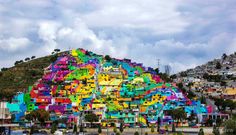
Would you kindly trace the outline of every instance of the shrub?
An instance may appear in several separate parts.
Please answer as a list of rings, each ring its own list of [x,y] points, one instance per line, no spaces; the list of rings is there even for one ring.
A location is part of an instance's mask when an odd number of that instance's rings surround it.
[[[111,127],[115,127],[115,123],[111,123],[111,125],[110,123]]]
[[[177,132],[177,135],[183,135],[183,133],[181,132]]]
[[[115,126],[113,129],[114,134],[115,133],[117,132],[117,128]]]
[[[204,135],[204,132],[202,128],[200,128],[198,135]]]
[[[109,62],[110,60],[111,62],[111,57],[108,55],[106,55],[105,58],[105,60]]]
[[[135,135],[139,135],[139,132],[137,131],[133,134]]]
[[[145,135],[148,135],[147,131],[146,133],[145,131]]]
[[[119,129],[122,134],[123,130],[123,123],[122,124],[121,122],[120,127]]]
[[[81,124],[80,128],[80,132],[84,132],[83,127]]]
[[[236,120],[235,120],[229,119],[231,120],[227,120],[224,124],[224,130],[223,128],[224,134],[229,135],[235,135],[236,133]]]
[[[98,127],[98,133],[102,133],[102,130],[100,124]]]
[[[116,135],[120,135],[120,133],[118,132],[116,132]]]
[[[175,132],[176,130],[174,123],[172,123],[172,132]]]
[[[51,132],[53,135],[57,129],[57,124],[55,123],[53,123],[51,129],[50,133]]]
[[[35,130],[35,127],[33,126],[31,126],[30,130],[30,134],[33,134]],[[55,132],[55,131],[54,130],[54,132]]]
[[[213,129],[212,133],[215,135],[220,135],[220,132],[218,127],[214,126]]]
[[[216,121],[216,126],[220,127],[222,123],[222,119],[221,118],[217,118]]]
[[[154,125],[152,125],[151,127],[151,131],[153,134],[154,130]]]
[[[73,133],[77,133],[77,125],[75,124],[74,126]]]

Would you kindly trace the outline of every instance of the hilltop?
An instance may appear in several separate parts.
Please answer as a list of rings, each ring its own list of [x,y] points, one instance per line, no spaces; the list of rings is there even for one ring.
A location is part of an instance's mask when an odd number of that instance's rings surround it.
[[[41,67],[39,71],[43,72],[38,75],[37,81],[34,82],[23,92],[16,94],[11,102],[5,103],[10,113],[14,115],[14,122],[21,122],[27,120],[36,120],[30,118],[35,117],[35,113],[41,113],[43,112],[37,110],[45,110],[50,113],[50,116],[37,118],[44,124],[46,120],[50,120],[47,124],[51,125],[51,121],[60,120],[58,119],[67,118],[64,122],[67,126],[71,127],[73,123],[82,122],[77,119],[82,118],[85,115],[85,121],[90,121],[86,119],[87,114],[92,114],[102,126],[107,125],[106,121],[108,120],[117,125],[123,122],[126,126],[133,127],[138,124],[145,127],[150,124],[159,123],[161,119],[163,123],[168,123],[176,119],[186,118],[191,116],[191,120],[195,120],[195,124],[206,121],[201,115],[205,115],[210,111],[208,106],[205,105],[200,102],[199,97],[194,97],[189,99],[186,92],[184,94],[175,84],[164,82],[152,67],[146,67],[141,63],[136,63],[129,59],[120,59],[112,58],[108,55],[104,56],[82,49],[76,49],[56,55],[49,65],[45,67]],[[42,59],[47,59],[50,63],[50,57],[46,57]],[[42,115],[36,115],[39,116],[43,116],[47,114],[44,111]],[[31,63],[36,61],[31,60]]]

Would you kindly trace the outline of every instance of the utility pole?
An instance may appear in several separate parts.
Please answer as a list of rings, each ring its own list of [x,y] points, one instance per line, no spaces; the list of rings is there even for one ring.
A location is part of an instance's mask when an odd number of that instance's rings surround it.
[[[160,59],[159,58],[155,59],[157,60],[157,66],[160,72]]]

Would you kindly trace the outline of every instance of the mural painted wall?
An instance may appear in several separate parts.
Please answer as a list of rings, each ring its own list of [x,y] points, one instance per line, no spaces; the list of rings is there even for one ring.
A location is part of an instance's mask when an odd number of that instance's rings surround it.
[[[51,120],[54,120],[63,117],[69,118],[68,122],[74,121],[77,122],[80,114],[85,111],[92,111],[97,115],[98,115],[101,122],[108,119],[113,120],[121,120],[128,126],[134,126],[138,121],[143,127],[150,123],[156,123],[158,118],[158,117],[167,122],[172,120],[165,112],[165,111],[181,107],[183,107],[186,113],[190,116],[192,112],[197,115],[207,113],[207,108],[198,101],[188,99],[182,92],[171,84],[163,82],[160,77],[156,75],[153,69],[149,67],[147,68],[139,63],[132,62],[126,59],[125,60],[115,59],[107,60],[102,56],[80,49],[76,49],[67,54],[65,53],[59,57],[58,57],[56,61],[46,68],[43,77],[39,80],[33,86],[29,86],[28,92],[24,93],[20,93],[14,97],[13,103],[8,103],[7,106],[12,114],[15,114],[15,121],[17,122],[21,121],[24,116],[31,111],[39,109],[44,109],[56,115],[51,115]]]

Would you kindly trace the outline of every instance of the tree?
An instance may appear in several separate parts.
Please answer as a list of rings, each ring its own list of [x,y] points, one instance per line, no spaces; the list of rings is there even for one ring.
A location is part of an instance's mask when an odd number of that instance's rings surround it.
[[[219,61],[216,63],[216,67],[214,68],[218,69],[222,69],[220,68],[222,67],[220,62]]]
[[[51,129],[50,133],[51,132],[53,135],[57,129],[58,123],[57,121],[53,121]]]
[[[212,133],[215,135],[220,135],[220,132],[218,127],[214,126],[213,125],[213,129]]]
[[[211,117],[208,119],[207,118],[206,125],[211,127],[213,125],[213,121]]]
[[[178,123],[182,120],[186,119],[187,115],[185,111],[184,112],[183,108],[176,108],[178,109],[170,110],[168,112],[170,116],[171,116],[174,121],[177,120],[177,125],[178,127]]]
[[[33,120],[32,114],[30,113],[26,115],[25,118],[25,119],[29,121]]]
[[[73,133],[77,134],[77,126],[78,125],[74,124]]]
[[[195,120],[196,115],[194,113],[192,109],[190,116],[188,117],[188,121],[191,122],[194,120]]]
[[[36,56],[32,56],[31,59],[32,60],[36,58]]]
[[[3,68],[5,67],[1,68],[1,71],[7,71],[9,69],[7,68]]]
[[[11,122],[14,122],[15,120],[15,114],[11,114]]]
[[[222,119],[218,117],[217,116],[216,122],[216,126],[219,127],[220,127],[222,123]]]
[[[15,95],[12,91],[4,91],[2,96],[4,96],[1,98],[6,98],[8,102],[9,101],[10,101],[10,103]]]
[[[173,121],[172,126],[172,132],[176,132],[176,129]]]
[[[33,126],[35,125],[31,126],[30,130],[30,134],[33,134],[35,130],[35,126]]]
[[[18,61],[15,61],[14,65],[16,66],[17,65],[21,62]]]
[[[123,123],[121,121],[119,129],[122,134],[123,131]]]
[[[80,128],[80,132],[84,132],[83,127],[81,124]]]
[[[204,73],[203,76],[203,78],[208,80],[209,78],[209,77],[208,73]]]
[[[193,82],[189,82],[187,86],[189,89],[189,91],[194,84]]]
[[[236,133],[236,121],[232,119],[228,120],[224,123],[224,126],[223,131],[225,135],[235,135]]]
[[[159,73],[160,78],[166,82],[171,82],[172,81],[168,74],[164,73]]]
[[[227,57],[227,54],[225,52],[222,56],[222,58],[224,61]]]
[[[228,99],[227,99],[223,101],[222,104],[222,110],[225,111],[226,109],[227,106],[228,108],[231,103],[232,102]]]
[[[58,52],[56,53],[60,52],[60,49],[54,49],[54,52]]]
[[[37,120],[42,124],[44,124],[47,119],[48,121],[50,116],[49,112],[43,109],[39,109],[37,110],[31,111],[30,113],[26,115],[26,119],[30,121],[33,120],[31,121],[36,121]]]
[[[117,132],[117,128],[115,126],[113,129],[114,134],[115,133]]]
[[[187,73],[185,72],[181,72],[180,75],[182,77],[186,77],[187,75]]]
[[[98,120],[98,116],[97,115],[93,113],[90,113],[85,115],[85,120],[89,122],[90,122],[92,128],[92,123],[95,122],[99,121]]]
[[[29,61],[31,59],[28,57],[24,59],[26,60],[24,61]]]
[[[177,75],[175,74],[173,75],[171,75],[170,78],[172,79],[176,79],[177,77]]]
[[[224,100],[220,98],[216,98],[215,100],[215,104],[220,111],[222,107],[222,103],[224,102]]]
[[[105,55],[105,60],[109,62],[111,61],[111,57],[109,55]]]
[[[180,89],[183,89],[183,83],[179,82],[181,83],[177,83],[177,87]]]
[[[99,134],[102,133],[101,125],[98,125],[98,132]]]
[[[189,99],[193,99],[196,95],[191,91],[188,91],[187,96]]]
[[[202,104],[206,104],[206,98],[203,96],[201,96],[200,101]]]
[[[227,102],[229,109],[230,107],[231,113],[232,115],[232,111],[236,108],[236,102],[232,101],[234,100],[230,100]]]
[[[38,109],[40,110],[36,110],[37,118],[40,122],[42,124],[44,124],[47,119],[48,121],[50,116],[49,112],[43,109]]]
[[[56,61],[58,56],[55,54],[56,55],[52,55],[50,58],[50,60],[52,63]]]
[[[221,81],[220,84],[222,86],[227,86],[227,82],[223,81]]]
[[[198,133],[198,135],[204,135],[203,127],[202,129],[201,127]]]
[[[157,132],[161,131],[160,130],[161,121],[160,117],[158,117],[157,124],[158,124],[157,127]]]
[[[153,134],[154,130],[154,125],[152,123],[151,127],[151,131]]]
[[[155,71],[157,75],[158,75],[160,71],[159,72],[159,68],[156,68]]]

